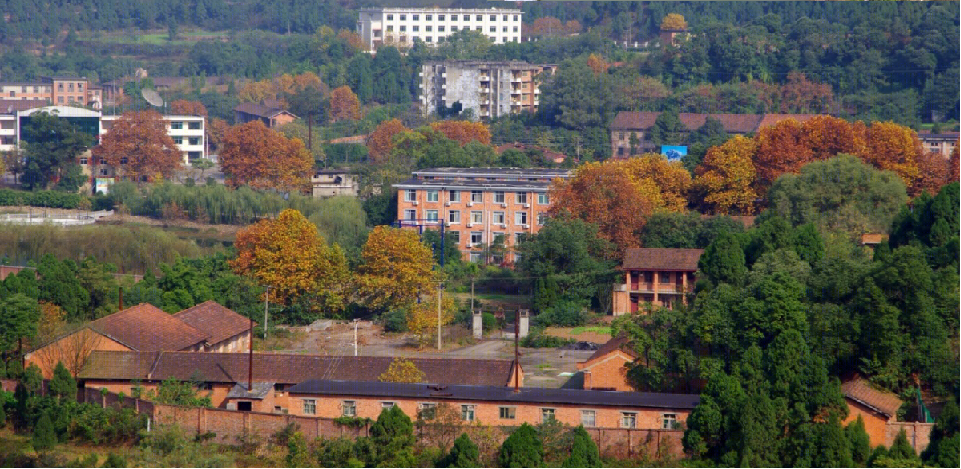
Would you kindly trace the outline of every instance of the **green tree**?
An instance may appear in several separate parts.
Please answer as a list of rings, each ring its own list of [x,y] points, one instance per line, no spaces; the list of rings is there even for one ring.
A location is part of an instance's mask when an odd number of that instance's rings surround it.
[[[921,455],[925,464],[940,467],[959,467],[959,429],[959,413],[956,399],[952,395],[943,409],[931,434],[930,444]]]
[[[47,252],[41,259],[37,269],[37,274],[40,278],[39,282],[40,294],[39,299],[56,304],[66,311],[69,319],[92,319],[88,314],[87,307],[90,301],[89,292],[83,288],[78,277],[78,266],[71,260],[58,260],[51,254]]]
[[[706,249],[699,261],[699,270],[706,275],[710,282],[716,285],[727,283],[734,285],[742,285],[748,270],[745,264],[745,254],[738,236],[730,233],[721,233]]]
[[[859,466],[864,466],[871,454],[870,438],[866,431],[862,417],[858,415],[857,419],[846,426],[845,431],[845,435],[850,444],[851,450],[852,462]]]
[[[370,102],[373,98],[373,80],[370,54],[355,54],[347,64],[347,83],[357,96],[361,103],[366,104]]]
[[[40,311],[39,306],[36,300],[20,293],[14,293],[0,301],[0,350],[10,350],[17,346],[20,339],[36,336]]]
[[[681,122],[676,108],[669,108],[658,115],[648,135],[652,143],[658,147],[661,145],[677,145],[681,143],[687,130]]]
[[[481,467],[479,451],[477,446],[466,433],[462,433],[455,441],[449,453],[444,459],[441,464],[442,467],[461,468]]]
[[[76,381],[64,365],[59,360],[54,370],[53,376],[49,384],[49,389],[51,394],[61,401],[75,401],[77,393],[77,385]]]
[[[27,155],[27,162],[24,171],[23,183],[30,188],[49,188],[52,182],[60,180],[71,165],[75,166],[77,157],[94,144],[93,136],[80,130],[69,121],[45,112],[33,113],[22,130],[23,134],[22,138]]]
[[[596,444],[581,425],[572,430],[573,438],[573,443],[570,456],[564,460],[563,467],[602,467],[602,462]]]
[[[377,450],[379,460],[391,466],[405,458],[412,457],[412,450],[415,440],[413,433],[413,424],[410,418],[396,405],[388,409],[383,409],[377,420],[370,428],[370,435],[371,441]]]
[[[322,200],[316,211],[310,215],[309,220],[316,225],[321,235],[330,243],[340,245],[347,257],[355,264],[360,259],[360,250],[366,239],[367,231],[367,217],[361,201],[357,197],[343,196],[336,196]]]
[[[531,425],[524,423],[509,436],[501,446],[498,455],[498,463],[501,467],[510,468],[520,468],[539,467],[543,461],[543,447],[542,443],[538,437],[536,431]]]
[[[906,432],[902,429],[898,434],[888,451],[887,457],[894,460],[905,460],[912,461],[917,459],[917,454],[906,437]]]
[[[49,414],[46,410],[41,415],[34,428],[31,442],[34,449],[39,453],[45,453],[57,444],[57,437]]]

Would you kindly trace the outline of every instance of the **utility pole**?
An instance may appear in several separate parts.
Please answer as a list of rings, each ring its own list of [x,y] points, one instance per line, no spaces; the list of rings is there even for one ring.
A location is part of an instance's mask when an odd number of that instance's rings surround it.
[[[437,323],[438,327],[437,340],[437,349],[440,350],[442,349],[442,299],[443,283],[438,283],[437,298]]]
[[[263,337],[266,341],[267,337],[268,311],[269,291],[269,284],[265,289],[265,305],[264,314],[263,333]]]
[[[359,319],[355,319],[353,320],[354,324],[354,357],[358,356],[358,329]]]

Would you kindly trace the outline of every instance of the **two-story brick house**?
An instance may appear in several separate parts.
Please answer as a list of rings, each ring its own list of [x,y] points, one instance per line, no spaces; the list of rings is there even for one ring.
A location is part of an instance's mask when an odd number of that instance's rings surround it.
[[[545,223],[551,203],[549,193],[551,181],[558,178],[566,179],[572,176],[570,171],[549,169],[486,168],[433,168],[413,172],[413,178],[395,186],[398,190],[398,225],[404,227],[443,228],[445,233],[449,233],[466,260],[474,262],[516,263],[519,255],[512,250],[524,236],[537,233]],[[504,253],[497,252],[491,259],[485,259],[487,248],[492,244],[503,244]]]
[[[634,248],[626,250],[621,268],[625,284],[615,285],[613,295],[613,315],[619,315],[639,312],[643,304],[649,303],[653,306],[671,307],[678,302],[686,303],[688,295],[694,293],[695,276],[703,249],[643,248]]]

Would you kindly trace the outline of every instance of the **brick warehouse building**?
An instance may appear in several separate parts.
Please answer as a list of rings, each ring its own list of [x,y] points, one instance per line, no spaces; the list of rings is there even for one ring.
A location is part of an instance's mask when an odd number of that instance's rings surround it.
[[[547,212],[551,206],[549,191],[551,181],[558,178],[565,179],[572,177],[570,171],[551,169],[487,168],[433,168],[413,172],[413,178],[394,186],[398,190],[398,211],[397,218],[399,226],[414,226],[423,225],[431,229],[439,229],[443,225],[445,233],[450,233],[465,259],[474,262],[484,261],[485,247],[500,240],[505,248],[504,256],[490,259],[493,263],[516,263],[519,255],[512,250],[525,235],[537,233],[546,222]]]

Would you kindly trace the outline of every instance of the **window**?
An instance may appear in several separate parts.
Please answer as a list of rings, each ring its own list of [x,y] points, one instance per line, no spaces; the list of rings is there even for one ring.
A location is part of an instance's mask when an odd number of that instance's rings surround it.
[[[482,191],[471,191],[471,202],[483,202],[483,195]]]
[[[481,211],[471,211],[471,218],[470,222],[472,223],[479,224],[483,223],[483,212]]]
[[[518,28],[517,26],[513,26],[513,32],[516,33],[518,32]]]
[[[537,224],[542,227],[546,223],[548,216],[546,213],[539,213],[537,216]]]
[[[188,153],[188,159],[192,160],[195,159],[201,158],[201,152],[193,151],[189,152]]]
[[[441,33],[445,32],[445,26],[441,25],[442,26],[438,26],[438,32],[442,32]]]
[[[475,29],[477,31],[482,31],[482,27],[480,26],[476,26]]]
[[[505,33],[509,32],[508,31],[508,27],[507,26],[503,26],[502,28],[502,32]]]
[[[408,209],[404,210],[404,219],[407,220],[415,220],[416,218],[416,210],[412,209]]]
[[[201,128],[201,122],[188,122],[188,129],[195,130],[200,130]]]
[[[401,14],[400,16],[400,20],[402,21],[406,21],[406,16],[405,14]]]
[[[470,262],[473,263],[480,263],[482,259],[481,254],[483,253],[477,252],[471,252],[469,256],[470,258]]]
[[[438,202],[439,198],[438,199],[439,193],[437,190],[428,190],[427,193],[427,202]]]
[[[518,192],[520,193],[516,193],[516,203],[519,204],[524,204],[528,203],[527,193],[522,193]]]
[[[498,192],[494,192],[494,202],[497,203],[505,203],[505,193],[502,191],[496,191]]]
[[[490,21],[496,21],[496,15],[490,15],[489,18]]]
[[[35,93],[39,93],[39,88],[38,86],[34,86],[33,88],[33,92]]]
[[[426,14],[426,20],[428,21],[432,21],[432,15],[428,14],[427,16]]]
[[[104,158],[100,158],[98,164],[103,165],[105,165],[106,164],[106,160]]]
[[[659,276],[660,280],[659,279],[660,283],[670,283],[670,273],[665,272],[661,272]]]
[[[14,97],[16,96],[16,92],[11,90],[9,93],[9,97]]]
[[[524,225],[528,224],[527,212],[515,212],[515,225]]]
[[[78,83],[77,85],[78,91],[83,91],[83,85],[82,83]]]
[[[520,244],[525,240],[526,234],[527,233],[514,233],[514,244],[515,246]]]
[[[109,172],[107,168],[101,168],[100,171],[100,175],[103,176],[108,176],[109,174]]]
[[[636,428],[636,420],[637,414],[634,412],[622,412],[621,417],[621,428],[626,428],[631,429]]]
[[[476,15],[475,18],[476,21],[482,21],[482,15]]]
[[[676,414],[662,414],[662,429],[675,429],[677,426],[677,421]]]
[[[519,21],[519,15],[515,15],[517,14],[513,15],[513,21]]]
[[[450,211],[448,214],[448,221],[452,224],[459,224],[461,220],[460,213],[460,211]]]
[[[550,203],[549,193],[539,193],[538,196],[538,202],[536,202],[540,205],[549,205]]]
[[[356,417],[356,401],[342,401],[342,416],[347,417]]]
[[[440,21],[444,21],[445,19],[445,15],[441,14],[442,15],[438,15],[438,20]]]
[[[412,16],[412,20],[415,21],[419,21],[419,15],[415,14],[413,15]]]
[[[496,27],[494,26],[490,26],[489,29],[490,32],[492,33],[496,32]]]
[[[183,122],[177,121],[172,121],[170,125],[172,130],[182,130],[183,128]]]
[[[462,405],[461,407],[462,419],[469,422],[474,421],[475,417],[475,405]]]
[[[422,403],[419,405],[418,418],[425,420],[432,420],[436,418],[436,411],[437,403]]]
[[[407,189],[409,190],[405,190],[405,197],[404,201],[411,202],[416,200],[416,190]]]
[[[393,14],[390,14],[386,15],[388,21],[392,21],[393,19]]]
[[[81,157],[79,163],[81,165],[87,165],[88,163],[88,159],[84,157]]]
[[[505,212],[501,211],[496,211],[492,213],[492,223],[496,225],[505,225]]]
[[[406,32],[406,27],[405,25],[401,25],[400,28],[400,32]]]
[[[415,32],[419,32],[419,25],[413,25],[412,27],[412,31]]]
[[[61,91],[61,93],[64,89],[63,83],[58,83],[58,91]]]
[[[124,156],[120,158],[120,164],[123,165],[127,164],[128,162],[128,158],[125,156]]]
[[[57,98],[58,103],[64,103],[64,97],[62,96],[58,96],[58,100]]]
[[[451,32],[455,32],[458,31],[458,26],[454,25],[455,26],[451,26]]]
[[[425,215],[427,220],[432,221],[437,221],[439,220],[438,215],[438,210],[426,210],[426,211]]]
[[[458,15],[451,15],[451,20],[453,21],[457,21],[458,19]],[[467,15],[464,16],[467,17]]]
[[[516,407],[499,407],[499,415],[501,419],[516,419]]]
[[[502,20],[504,21],[508,21],[508,14],[507,16],[506,14],[502,16]]]
[[[307,415],[316,415],[316,400],[312,399],[304,399],[303,402],[303,413]]]
[[[394,28],[393,30],[393,25],[388,25],[387,27],[387,31],[389,32],[393,32]]]
[[[596,411],[592,410],[581,410],[581,424],[587,428],[596,426]]]
[[[433,42],[432,40],[433,38],[429,36],[428,36],[426,37],[425,38],[425,42],[429,42],[427,43]]]
[[[460,243],[460,232],[458,231],[448,231],[446,235],[447,236],[449,236],[449,238],[455,245],[459,245]]]
[[[545,423],[555,419],[555,409],[551,408],[542,408],[542,422]]]
[[[473,245],[478,245],[483,243],[483,232],[478,232],[474,231],[476,232],[471,232],[470,244]]]
[[[190,137],[188,140],[189,145],[194,145],[194,146],[202,144],[200,142],[200,138],[198,137]]]
[[[382,403],[381,401],[382,409],[390,409],[394,407],[395,405],[396,404],[392,401],[383,401]]]
[[[240,411],[244,412],[248,412],[252,411],[252,402],[248,401],[239,401],[237,404],[237,410]]]
[[[74,85],[73,83],[69,83],[68,86],[68,90],[69,92],[73,92],[74,90]]]

